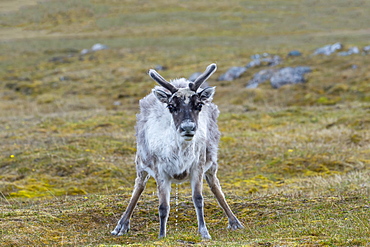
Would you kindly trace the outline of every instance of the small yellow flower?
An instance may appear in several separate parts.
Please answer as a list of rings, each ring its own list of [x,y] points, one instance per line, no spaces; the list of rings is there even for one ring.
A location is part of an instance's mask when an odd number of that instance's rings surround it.
[[[90,152],[92,150],[88,149],[85,149],[86,152]]]
[[[15,158],[15,156],[14,155],[10,155],[10,158]]]
[[[288,149],[288,152],[293,152],[295,150],[291,149]]]

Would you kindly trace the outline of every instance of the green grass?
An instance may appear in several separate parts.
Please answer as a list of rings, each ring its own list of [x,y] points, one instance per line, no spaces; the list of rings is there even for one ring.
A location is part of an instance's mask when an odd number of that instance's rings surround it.
[[[370,116],[370,55],[335,56],[312,56],[314,49],[335,42],[342,42],[347,47],[369,45],[367,2],[329,1],[322,2],[303,1],[219,1],[212,3],[201,1],[113,1],[26,1],[5,1],[0,20],[0,183],[0,244],[6,246],[71,246],[82,245],[182,246],[197,245],[220,246],[367,246],[370,241],[369,237]],[[169,68],[160,73],[166,78],[187,77],[216,61],[219,69],[209,83],[217,86],[214,102],[220,107],[219,127],[222,133],[219,154],[219,178],[229,203],[246,228],[239,231],[226,231],[227,221],[209,190],[205,185],[206,219],[213,241],[202,241],[197,233],[196,218],[188,182],[180,185],[178,213],[173,199],[168,228],[168,238],[157,240],[159,225],[155,182],[151,178],[134,214],[129,235],[115,238],[109,235],[129,200],[135,177],[134,157],[136,149],[134,128],[139,99],[149,93],[155,84],[145,73],[159,63]],[[265,52],[277,54],[284,58],[283,66],[309,65],[314,71],[307,75],[308,83],[274,89],[266,82],[256,89],[245,89],[246,84],[260,68],[249,69],[242,77],[232,82],[220,82],[215,79],[232,66],[242,66],[248,64],[251,55]],[[110,49],[81,56],[80,51],[97,43],[107,44]],[[303,56],[287,58],[286,54],[295,48],[303,52]]]

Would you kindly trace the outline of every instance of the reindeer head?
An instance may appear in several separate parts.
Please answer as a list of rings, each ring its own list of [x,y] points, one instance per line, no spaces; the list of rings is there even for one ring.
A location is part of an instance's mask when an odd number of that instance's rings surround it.
[[[207,68],[194,82],[195,83],[189,81],[188,87],[184,88],[177,88],[173,85],[165,80],[159,73],[152,69],[148,72],[151,78],[169,91],[169,93],[161,89],[153,89],[154,94],[160,102],[167,104],[167,108],[172,115],[175,126],[176,129],[183,138],[187,141],[191,141],[196,132],[198,125],[198,118],[203,105],[211,101],[215,91],[215,87],[208,87],[198,91],[201,85],[215,72],[217,68],[216,64],[210,64]]]

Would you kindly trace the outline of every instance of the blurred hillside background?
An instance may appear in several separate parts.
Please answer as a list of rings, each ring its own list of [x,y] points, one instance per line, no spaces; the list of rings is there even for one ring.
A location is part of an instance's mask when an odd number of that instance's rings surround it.
[[[0,243],[5,246],[46,245],[162,245],[259,246],[296,245],[319,246],[364,246],[370,242],[369,216],[370,114],[370,2],[337,0],[322,1],[308,0],[232,0],[206,1],[184,0],[135,1],[99,0],[64,1],[0,0],[0,223]],[[155,180],[150,180],[134,214],[130,235],[116,238],[108,234],[128,203],[135,179],[134,159],[136,148],[134,128],[139,99],[150,93],[155,83],[146,74],[149,68],[155,68],[167,79],[182,77],[188,78],[195,72],[201,72],[212,62],[218,63],[218,70],[208,83],[217,87],[214,99],[220,110],[219,127],[222,133],[219,154],[219,177],[229,203],[247,228],[241,231],[226,231],[227,221],[206,185],[206,220],[214,241],[203,242],[198,236],[189,183],[178,185],[180,208],[172,205],[168,236],[165,240],[157,240],[158,222]],[[299,66],[309,68],[302,81],[273,89],[268,79],[254,88],[246,88],[257,75],[271,73]],[[242,72],[228,81],[221,77],[233,67]],[[333,51],[325,55],[317,51],[325,46]],[[276,64],[265,60],[278,57]]]

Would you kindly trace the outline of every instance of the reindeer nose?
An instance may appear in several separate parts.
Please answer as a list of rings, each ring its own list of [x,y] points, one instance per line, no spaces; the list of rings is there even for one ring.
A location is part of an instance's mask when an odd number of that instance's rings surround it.
[[[194,132],[196,129],[196,124],[193,122],[188,121],[181,123],[180,128],[182,132]]]

